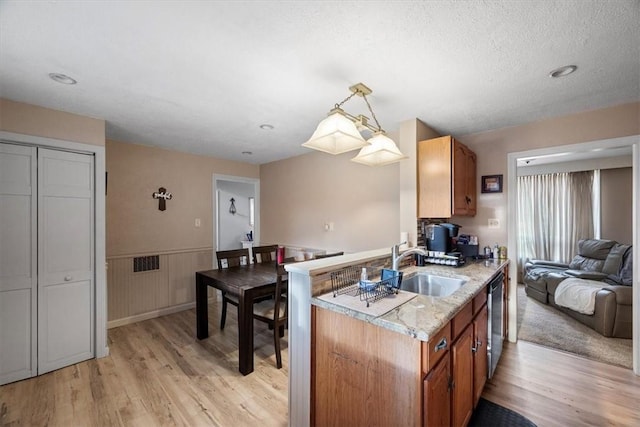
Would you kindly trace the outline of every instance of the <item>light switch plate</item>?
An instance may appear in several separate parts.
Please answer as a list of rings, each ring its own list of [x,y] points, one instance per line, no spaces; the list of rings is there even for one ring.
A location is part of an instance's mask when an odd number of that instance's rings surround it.
[[[488,227],[491,228],[499,228],[500,226],[500,222],[498,219],[494,218],[490,218],[489,220],[488,218]]]

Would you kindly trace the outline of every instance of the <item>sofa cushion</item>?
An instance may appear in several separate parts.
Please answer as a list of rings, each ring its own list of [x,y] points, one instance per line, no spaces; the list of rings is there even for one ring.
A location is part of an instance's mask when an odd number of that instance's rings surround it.
[[[622,263],[620,267],[617,271],[612,274],[609,274],[605,281],[607,283],[611,285],[615,285],[632,286],[633,282],[632,278],[633,268],[633,250],[631,246],[628,246],[622,258]]]
[[[605,265],[603,267],[602,272],[608,274],[616,274],[621,268],[623,264],[625,258],[625,254],[629,251],[631,247],[630,245],[620,244],[616,243],[611,249],[605,261]]]
[[[583,239],[578,242],[578,254],[574,257],[569,266],[569,268],[575,270],[596,271],[601,272],[611,249],[617,243],[611,240],[589,239]]]

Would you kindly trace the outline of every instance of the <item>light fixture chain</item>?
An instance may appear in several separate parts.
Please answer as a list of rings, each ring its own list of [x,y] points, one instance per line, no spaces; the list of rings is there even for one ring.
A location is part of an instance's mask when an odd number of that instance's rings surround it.
[[[353,96],[357,94],[359,92],[354,92],[351,94],[342,101],[340,103],[336,103],[335,106],[335,108],[339,108],[345,103],[350,100]]]
[[[377,126],[379,132],[383,130],[380,125],[377,119],[375,114],[372,109],[368,100],[365,94],[362,94],[362,95],[373,118]]]

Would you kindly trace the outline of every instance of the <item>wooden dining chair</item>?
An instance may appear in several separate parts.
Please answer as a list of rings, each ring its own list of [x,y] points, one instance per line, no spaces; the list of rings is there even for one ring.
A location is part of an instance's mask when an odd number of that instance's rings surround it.
[[[278,369],[282,368],[280,339],[288,322],[288,275],[284,268],[284,264],[276,264],[276,285],[273,299],[265,300],[254,304],[253,309],[253,315],[254,319],[267,323],[269,328],[273,330],[273,335],[276,360],[276,365]],[[293,258],[288,258],[285,262],[293,262]]]
[[[258,246],[252,248],[253,258],[253,263],[260,263],[271,262],[275,261],[276,257],[276,252],[279,245],[266,245],[264,246]]]
[[[238,249],[221,251],[217,251],[216,254],[218,269],[234,267],[249,263],[249,250],[245,248],[246,249]],[[222,312],[221,316],[220,329],[224,329],[227,311],[227,304],[231,304],[237,307],[239,304],[237,299],[233,296],[229,295],[226,292],[222,292]]]

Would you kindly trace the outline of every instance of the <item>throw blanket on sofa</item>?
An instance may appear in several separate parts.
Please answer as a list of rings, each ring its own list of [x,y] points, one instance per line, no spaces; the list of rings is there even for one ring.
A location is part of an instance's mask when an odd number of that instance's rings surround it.
[[[595,310],[595,299],[597,292],[605,286],[604,282],[575,278],[567,278],[560,283],[557,288],[554,297],[556,304],[587,315],[593,315]]]

